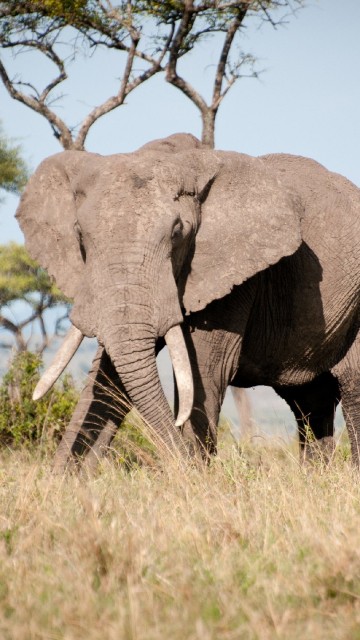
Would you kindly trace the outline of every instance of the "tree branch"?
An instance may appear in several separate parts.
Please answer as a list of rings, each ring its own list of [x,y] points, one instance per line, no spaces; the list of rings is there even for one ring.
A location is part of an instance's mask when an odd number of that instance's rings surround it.
[[[0,58],[0,76],[6,89],[11,97],[27,106],[36,112],[44,116],[48,121],[52,127],[54,134],[62,145],[64,149],[72,149],[72,138],[70,130],[62,119],[56,114],[41,100],[41,96],[36,98],[29,96],[15,88],[14,83],[9,77],[3,63]],[[55,87],[61,80],[57,80],[54,85],[54,81],[52,83]],[[47,87],[42,94],[48,95]]]
[[[241,2],[233,0],[183,0],[179,2],[148,2],[144,0],[123,0],[117,3],[110,0],[93,0],[89,2],[41,2],[37,0],[24,0],[20,2],[0,3],[0,34],[1,46],[17,50],[21,47],[39,50],[57,66],[58,74],[44,89],[37,89],[29,83],[15,81],[10,79],[3,64],[0,60],[0,76],[10,96],[29,107],[47,119],[56,137],[65,149],[83,149],[90,128],[99,118],[122,105],[130,92],[155,74],[165,70],[167,81],[183,92],[200,111],[204,126],[214,128],[216,114],[220,104],[234,83],[241,76],[238,72],[239,64],[230,69],[230,54],[235,38],[247,14],[257,15],[265,22],[270,21],[274,27],[282,21],[272,19],[273,11],[288,7],[292,10],[303,5],[304,0],[245,0]],[[75,29],[76,37],[70,42],[73,60],[77,54],[77,43],[80,35],[91,49],[102,46],[126,53],[125,67],[117,94],[108,98],[101,104],[93,108],[76,129],[67,125],[51,107],[50,97],[54,89],[67,78],[66,66],[67,60],[55,51],[55,47],[60,44],[59,38],[65,27]],[[178,60],[191,51],[208,34],[212,35],[221,32],[225,35],[215,74],[210,106],[192,84],[178,74]],[[135,58],[147,63],[148,68],[132,76]],[[148,36],[142,34],[148,24],[152,28],[155,20],[157,29]],[[146,44],[151,43],[151,49],[140,47],[139,43],[143,36]],[[242,56],[241,65],[246,61],[246,56]],[[29,87],[34,94],[29,96]],[[213,133],[206,138],[213,139]],[[224,89],[224,79],[227,83]]]
[[[44,321],[43,316],[42,314],[39,314],[39,320],[40,328],[42,336],[42,345],[40,346],[39,353],[42,353],[49,344],[49,340],[46,329]]]
[[[20,351],[26,350],[26,341],[25,341],[21,330],[16,324],[12,322],[7,318],[0,314],[0,325],[6,330],[12,333],[15,339],[17,345],[17,349]]]
[[[193,0],[185,0],[185,7],[181,21],[170,48],[169,59],[166,68],[166,81],[172,84],[182,91],[198,108],[203,115],[207,109],[207,104],[200,94],[193,86],[177,74],[177,64],[180,54],[180,48],[184,46],[184,42],[193,27],[194,19],[194,9]]]
[[[236,34],[242,23],[245,17],[249,7],[245,6],[238,11],[237,15],[229,25],[220,55],[215,77],[213,95],[212,104],[212,108],[217,110],[220,104],[222,98],[225,94],[221,97],[221,92],[227,64],[228,58],[232,44]],[[231,85],[229,83],[226,91],[228,91]]]
[[[125,68],[118,94],[109,98],[103,103],[92,110],[86,117],[81,125],[79,132],[74,142],[74,148],[79,149],[83,149],[85,140],[90,128],[99,118],[122,105],[129,94],[142,83],[157,73],[162,70],[161,62],[166,52],[165,48],[161,53],[159,60],[154,60],[151,67],[139,75],[130,83],[130,77],[137,49],[137,42],[135,39],[129,49]]]

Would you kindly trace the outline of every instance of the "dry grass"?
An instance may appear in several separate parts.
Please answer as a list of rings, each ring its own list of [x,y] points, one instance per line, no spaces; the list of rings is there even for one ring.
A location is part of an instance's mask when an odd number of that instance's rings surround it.
[[[5,640],[152,639],[226,640],[283,638],[360,639],[360,482],[349,463],[336,459],[330,468],[300,469],[295,458],[288,452],[265,451],[242,455],[229,446],[208,470],[191,468],[185,471],[170,461],[166,469],[140,468],[128,473],[112,461],[104,461],[95,479],[51,476],[49,464],[20,453],[3,453],[0,483],[0,637]]]

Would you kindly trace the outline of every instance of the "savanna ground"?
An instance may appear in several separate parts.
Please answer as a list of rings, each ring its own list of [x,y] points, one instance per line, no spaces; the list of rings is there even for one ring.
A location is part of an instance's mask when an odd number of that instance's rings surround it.
[[[51,475],[51,459],[38,450],[3,450],[1,455],[0,502],[0,637],[5,640],[152,639],[226,640],[283,638],[360,639],[360,482],[341,446],[330,467],[300,468],[295,451],[256,448],[241,452],[228,437],[223,437],[218,458],[207,469],[185,468],[170,458],[140,465],[127,464],[116,454],[103,461],[95,477],[59,476]]]

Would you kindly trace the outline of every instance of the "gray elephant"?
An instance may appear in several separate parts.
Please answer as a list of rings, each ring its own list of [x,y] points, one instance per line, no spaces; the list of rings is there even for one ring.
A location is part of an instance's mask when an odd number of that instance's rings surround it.
[[[270,385],[288,402],[298,420],[301,448],[306,446],[310,425],[317,441],[332,437],[335,405],[342,399],[355,462],[359,464],[360,416],[359,374],[360,190],[346,179],[328,171],[312,160],[282,154],[253,158],[242,154],[209,150],[191,135],[181,134],[148,144],[134,153],[104,157],[86,152],[66,151],[44,161],[29,182],[17,213],[31,255],[54,276],[60,289],[75,301],[71,317],[74,326],[54,363],[41,381],[35,395],[41,395],[50,387],[76,349],[83,335],[96,336],[100,345],[87,384],[56,455],[55,468],[63,468],[67,461],[87,452],[87,464],[92,465],[104,446],[108,445],[131,400],[162,442],[186,455],[189,442],[196,443],[205,457],[216,451],[216,427],[226,386],[245,387],[261,384]],[[178,388],[174,419],[162,391],[154,357],[166,339],[168,343]]]

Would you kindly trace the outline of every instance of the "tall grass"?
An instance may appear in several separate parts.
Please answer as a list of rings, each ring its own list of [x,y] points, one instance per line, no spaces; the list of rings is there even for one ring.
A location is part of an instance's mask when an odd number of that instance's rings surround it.
[[[110,459],[103,461],[95,478],[52,476],[48,462],[33,459],[28,452],[3,452],[0,485],[0,637],[5,640],[152,639],[230,640],[247,639],[360,638],[360,483],[350,464],[338,455],[330,467],[299,468],[297,457],[286,451],[258,450],[242,453],[228,443],[208,468],[184,467],[169,459],[166,464],[136,467],[132,471]]]

